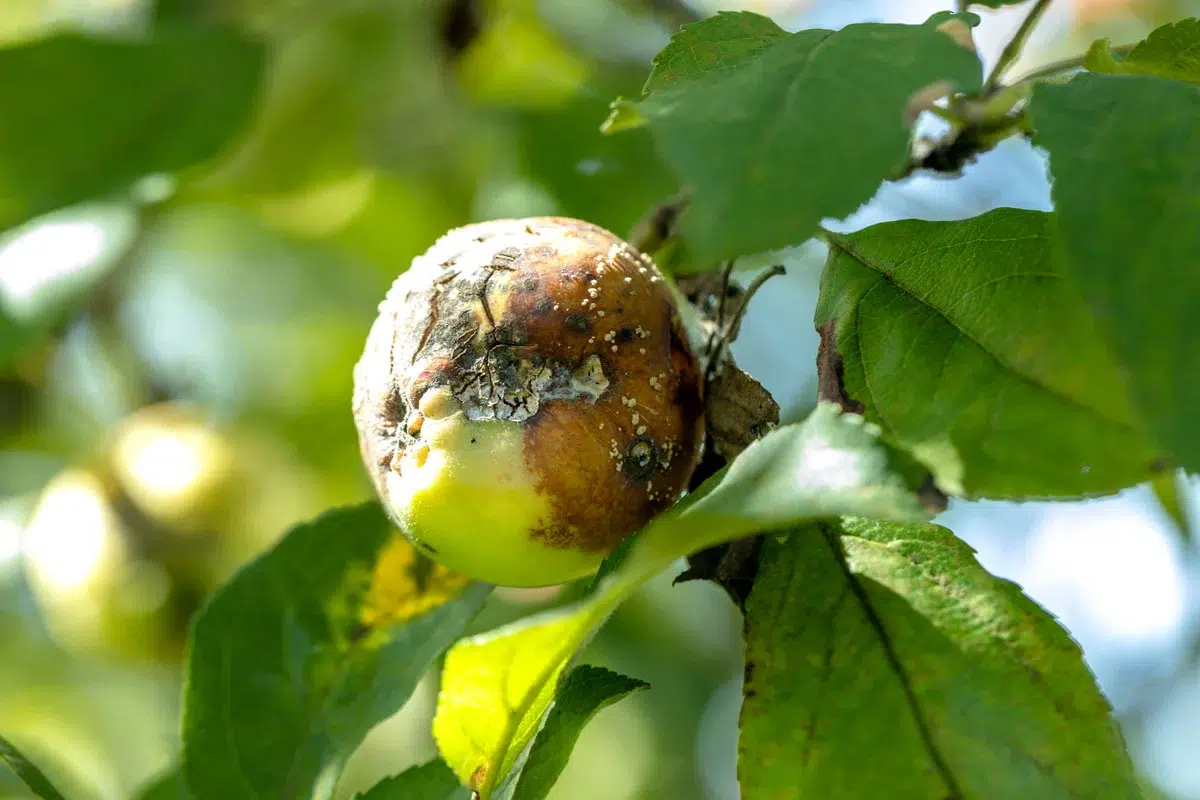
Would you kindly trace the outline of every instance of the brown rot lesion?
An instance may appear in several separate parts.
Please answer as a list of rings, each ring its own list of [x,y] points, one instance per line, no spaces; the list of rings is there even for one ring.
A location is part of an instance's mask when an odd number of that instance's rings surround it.
[[[369,445],[374,452],[376,465],[382,473],[392,469],[398,472],[405,447],[404,439],[412,410],[399,387],[393,384],[385,394],[378,406],[372,440]]]
[[[643,435],[634,439],[626,449],[621,462],[621,471],[629,482],[637,482],[648,481],[660,472],[660,465],[662,460],[660,456],[660,449],[651,437]]]

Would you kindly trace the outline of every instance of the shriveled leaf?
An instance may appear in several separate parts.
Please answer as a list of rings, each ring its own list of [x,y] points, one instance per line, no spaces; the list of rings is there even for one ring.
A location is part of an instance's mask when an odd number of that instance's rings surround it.
[[[428,563],[391,526],[377,503],[332,511],[290,531],[278,545],[244,569],[214,597],[199,614],[192,631],[183,716],[184,772],[191,793],[200,797],[254,797],[305,798],[330,796],[343,765],[371,728],[400,709],[432,662],[458,637],[484,601],[490,589]]]
[[[832,235],[816,316],[817,325],[833,324],[845,395],[865,407],[865,415],[936,468],[942,450],[957,455],[950,490],[983,497],[1079,496],[1112,492],[1147,478],[1156,453],[1145,440],[1121,379],[1087,310],[1058,266],[1054,254],[1054,218],[1045,212],[999,209],[971,219],[948,222],[909,220],[879,224],[850,235]]]
[[[356,795],[356,800],[470,800],[471,792],[462,785],[454,774],[444,762],[439,759],[425,764],[409,768],[401,774],[384,779],[367,791]]]
[[[637,107],[648,120],[664,158],[695,194],[681,228],[700,253],[713,259],[784,247],[810,238],[822,218],[846,216],[873,195],[882,180],[904,164],[910,135],[904,114],[912,96],[934,83],[947,82],[969,92],[980,84],[980,64],[975,53],[962,47],[936,24],[912,25],[872,23],[854,24],[837,31],[814,29],[786,35],[767,20],[745,13],[721,15],[684,27],[661,53],[648,83],[649,94]]]
[[[30,761],[9,741],[4,737],[0,735],[0,758],[37,798],[44,800],[66,800],[37,766]]]
[[[840,414],[836,407],[822,403],[804,422],[779,428],[751,445],[728,467],[640,533],[582,601],[454,644],[446,657],[433,729],[439,750],[459,778],[487,800],[496,784],[507,778],[517,758],[531,740],[555,695],[555,686],[570,661],[628,595],[683,556],[725,541],[822,517],[856,513],[901,520],[920,520],[929,516],[914,493],[919,478],[908,470],[910,463],[878,441],[874,430],[857,416]]]
[[[0,116],[7,122],[0,127],[0,231],[44,212],[123,189],[147,174],[178,171],[215,156],[246,121],[253,106],[264,61],[263,47],[231,29],[208,26],[162,30],[145,43],[65,33],[0,50]]]
[[[991,576],[977,563],[970,548],[940,526],[850,519],[815,524],[764,541],[759,573],[746,610],[746,680],[741,721],[739,776],[744,800],[887,797],[897,800],[1068,798],[1139,798],[1140,794],[1118,728],[1075,643],[1056,621],[1011,583]]]
[[[575,745],[585,726],[600,711],[631,693],[649,688],[649,684],[597,666],[580,665],[565,677],[558,689],[553,703],[525,761],[512,796],[513,800],[543,800],[549,793],[564,768]]]
[[[1140,42],[1123,58],[1117,56],[1112,52],[1110,41],[1106,39],[1098,40],[1091,45],[1085,57],[1085,67],[1094,72],[1111,74],[1148,75],[1200,83],[1200,19],[1192,18],[1166,24],[1156,29],[1144,40]]]
[[[1038,86],[1030,107],[1036,129],[1034,142],[1049,151],[1055,203],[1067,273],[1074,279],[1128,380],[1130,396],[1148,433],[1176,464],[1196,473],[1200,467],[1200,355],[1200,227],[1196,223],[1200,199],[1200,86],[1145,76],[1110,76],[1085,73],[1062,85]]]

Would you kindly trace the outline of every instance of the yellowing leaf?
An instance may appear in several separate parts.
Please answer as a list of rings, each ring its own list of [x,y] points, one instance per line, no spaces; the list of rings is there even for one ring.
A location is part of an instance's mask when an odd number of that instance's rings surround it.
[[[245,798],[330,798],[343,765],[371,728],[400,708],[434,660],[459,636],[489,595],[490,587],[448,578],[421,581],[411,545],[397,535],[377,502],[329,512],[290,531],[276,546],[251,563],[209,601],[194,623],[188,667],[183,720],[183,771],[189,791],[196,797]]]
[[[486,800],[528,744],[554,698],[557,681],[582,646],[591,639],[618,606],[646,582],[686,554],[753,533],[782,528],[812,518],[858,513],[903,520],[919,520],[928,516],[913,493],[920,477],[905,471],[909,463],[879,442],[872,426],[825,403],[802,423],[782,427],[747,448],[734,463],[670,512],[649,525],[617,559],[616,567],[605,571],[591,594],[572,605],[455,644],[446,656],[433,732],[440,752],[453,771]]]

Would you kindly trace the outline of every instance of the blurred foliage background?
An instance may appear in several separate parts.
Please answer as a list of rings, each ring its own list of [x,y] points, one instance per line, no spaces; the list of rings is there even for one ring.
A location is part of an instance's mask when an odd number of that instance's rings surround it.
[[[215,156],[174,174],[143,175],[124,189],[39,215],[0,239],[0,728],[78,797],[131,798],[176,756],[181,652],[189,616],[203,597],[290,525],[330,506],[369,498],[349,411],[350,375],[377,305],[395,275],[448,228],[492,217],[561,214],[587,219],[624,235],[649,207],[678,189],[643,130],[606,138],[598,131],[613,97],[637,95],[652,57],[680,23],[719,4],[639,0],[0,0],[0,49],[72,32],[118,41],[227,24],[263,47],[262,73],[230,63],[196,75],[197,95],[155,108],[137,123],[145,146],[153,146],[156,127],[185,114],[201,138],[213,112],[199,98],[254,91],[251,117]],[[1200,673],[1195,666],[1196,566],[1142,488],[1113,499],[1076,505],[955,504],[943,520],[980,549],[985,566],[1020,582],[1073,630],[1121,715],[1148,785],[1166,797],[1199,798]],[[672,588],[668,574],[621,610],[594,645],[588,659],[651,682],[653,689],[604,712],[586,732],[555,796],[577,798],[734,798],[736,717],[740,693],[740,618],[718,590],[694,583]],[[810,322],[822,254],[810,246],[772,255],[790,268],[756,303],[736,351],[794,419],[814,403],[816,337]],[[888,218],[968,216],[997,205],[1047,206],[1044,169],[1029,145],[1010,141],[953,184],[920,178],[889,186],[856,216],[855,227]],[[1196,13],[1198,3],[1065,0],[1055,5],[1025,58],[1028,66],[1078,52],[1099,35],[1132,42],[1163,21]],[[433,755],[428,727],[436,685],[432,678],[399,715],[377,729],[351,764],[343,790],[347,794]],[[31,92],[76,119],[78,141],[88,141],[93,121],[121,106],[120,96],[165,76],[134,74],[128,84],[59,98],[56,85],[26,85],[12,69],[0,76],[0,143],[37,126],[4,110],[3,99]],[[940,7],[931,2],[729,2],[718,7],[760,10],[792,30],[871,19],[917,22]],[[477,624],[481,630],[564,598],[551,591],[500,592]],[[1020,17],[988,14],[977,36],[985,59],[993,60]],[[118,160],[129,150],[99,142],[87,157]],[[0,173],[0,219],[18,207]],[[86,180],[89,164],[63,164],[63,181]],[[18,784],[0,772],[0,797],[23,797]],[[39,155],[52,164],[65,157],[49,139]],[[747,275],[767,259],[747,259]]]

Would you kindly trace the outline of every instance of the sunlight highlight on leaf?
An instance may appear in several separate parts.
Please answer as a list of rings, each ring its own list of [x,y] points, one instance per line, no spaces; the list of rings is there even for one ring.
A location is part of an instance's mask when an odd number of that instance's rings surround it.
[[[246,567],[208,602],[195,622],[188,666],[183,725],[183,770],[189,790],[198,797],[249,798],[253,797],[318,798],[331,797],[341,769],[371,728],[400,709],[429,667],[461,633],[489,595],[491,586],[445,577],[429,579],[439,573],[403,552],[416,549],[399,536],[376,502],[360,506],[335,510],[291,530],[276,546]]]
[[[616,567],[601,578],[591,594],[576,603],[455,644],[446,656],[433,731],[439,750],[455,773],[486,800],[527,746],[554,697],[556,683],[570,662],[624,600],[679,558],[714,544],[820,517],[859,514],[902,520],[922,520],[929,516],[914,494],[921,477],[906,472],[907,460],[888,450],[876,437],[873,428],[854,415],[841,414],[835,406],[823,403],[804,422],[779,428],[746,449],[731,466],[641,532]],[[823,471],[831,462],[839,465],[832,480]],[[816,457],[805,454],[813,447]]]
[[[1073,496],[1113,492],[1145,478],[1153,455],[1129,403],[1123,381],[1090,315],[1056,262],[1054,216],[1043,212],[1002,207],[970,219],[951,221],[904,220],[878,224],[853,233],[832,235],[815,317],[819,328],[832,330],[836,344],[842,394],[863,407],[866,416],[936,472],[940,487],[965,491],[968,496],[1018,499],[1040,496]]]

